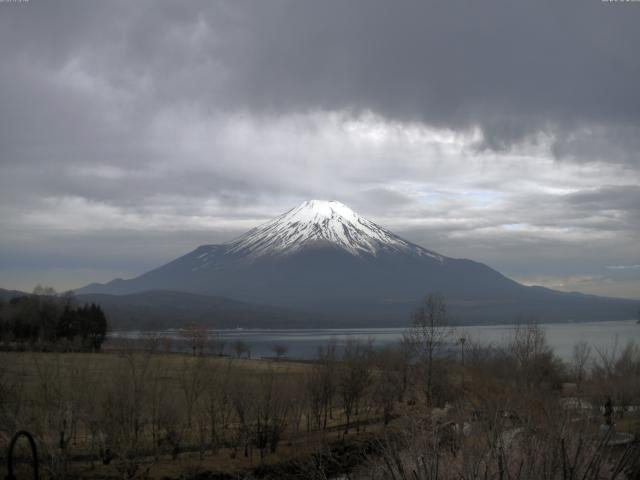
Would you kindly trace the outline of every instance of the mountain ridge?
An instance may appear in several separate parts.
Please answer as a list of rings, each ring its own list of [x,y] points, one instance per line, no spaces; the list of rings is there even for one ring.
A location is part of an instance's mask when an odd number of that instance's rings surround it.
[[[227,243],[215,245],[201,245],[191,252],[168,263],[129,280],[118,279],[106,284],[93,284],[77,291],[81,293],[125,294],[150,290],[175,290],[206,295],[217,295],[246,302],[311,312],[349,324],[408,324],[411,311],[425,294],[437,291],[445,295],[453,313],[464,322],[502,323],[523,316],[534,316],[543,321],[575,321],[581,319],[608,319],[633,318],[638,302],[579,294],[573,295],[548,289],[521,285],[488,266],[473,260],[450,258],[409,242],[359,215],[342,203],[313,200],[303,203]]]

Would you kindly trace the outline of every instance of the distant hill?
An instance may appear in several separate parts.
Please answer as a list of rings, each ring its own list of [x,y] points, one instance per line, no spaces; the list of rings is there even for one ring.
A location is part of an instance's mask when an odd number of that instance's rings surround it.
[[[169,263],[130,280],[117,279],[105,284],[92,284],[80,289],[78,293],[125,295],[153,290],[168,290],[230,298],[249,303],[313,313],[321,321],[344,326],[404,326],[410,322],[410,314],[425,294],[438,291],[443,294],[454,317],[462,323],[506,323],[521,318],[534,318],[540,321],[576,321],[630,319],[635,317],[640,300],[627,300],[556,291],[540,287],[530,287],[519,284],[486,265],[471,260],[450,258],[409,242],[361,216],[342,203],[313,200],[307,202],[253,229],[230,243],[218,245],[204,245]],[[275,326],[273,313],[261,307],[253,310],[256,324],[265,327]],[[181,298],[174,297],[174,314],[181,311]],[[136,306],[142,319],[144,308]]]
[[[0,299],[7,301],[11,299],[11,298],[29,295],[28,293],[16,290],[9,290],[0,288]]]
[[[316,327],[325,323],[320,317],[282,308],[250,304],[225,298],[172,291],[158,290],[125,295],[93,294],[85,294],[77,295],[77,300],[81,303],[95,303],[100,305],[106,313],[112,329],[129,329],[152,330],[181,327],[191,323],[195,323],[213,328],[256,328],[268,325],[272,328],[287,328],[312,326]]]
[[[95,303],[101,306],[107,316],[111,329],[134,330],[154,330],[172,328],[178,328],[191,323],[195,323],[213,328],[258,328],[268,324],[271,328],[291,328],[320,327],[331,323],[320,316],[288,309],[247,303],[232,300],[227,298],[164,290],[157,290],[125,295],[93,294],[80,294],[75,296],[79,304]],[[21,291],[0,289],[0,299],[7,301],[15,297],[32,295]]]

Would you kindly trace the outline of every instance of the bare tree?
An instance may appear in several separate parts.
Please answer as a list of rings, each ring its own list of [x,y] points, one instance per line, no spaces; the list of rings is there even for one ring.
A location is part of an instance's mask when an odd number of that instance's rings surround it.
[[[600,349],[596,348],[597,356],[594,360],[592,374],[598,385],[598,395],[596,395],[598,403],[602,404],[605,398],[611,397],[615,406],[614,410],[618,416],[622,416],[627,406],[640,399],[640,346],[632,340],[628,342],[624,348],[619,351],[616,337],[616,341],[612,349]]]
[[[156,357],[150,352],[140,353],[126,350],[120,357],[111,381],[106,384],[100,399],[99,407],[94,415],[97,419],[97,435],[100,440],[99,448],[102,461],[107,464],[113,460],[117,469],[123,478],[133,478],[140,473],[141,468],[149,468],[154,459],[141,455],[148,447],[144,432],[150,420],[148,405],[148,398],[151,390],[149,386],[152,378],[150,374],[152,362]]]
[[[250,385],[245,377],[235,374],[232,378],[229,386],[230,400],[235,416],[235,437],[232,441],[235,455],[238,447],[242,447],[244,451],[244,456],[249,457],[251,453],[252,425],[251,424],[256,406],[256,399],[253,390],[253,385]]]
[[[64,385],[65,371],[61,356],[56,354],[51,358],[44,359],[41,355],[34,353],[31,358],[36,374],[37,397],[46,407],[35,417],[32,425],[34,432],[41,440],[42,456],[44,460],[45,468],[53,476],[64,476],[68,455],[65,447],[70,437],[70,423],[75,421],[73,413],[67,407],[66,389]]]
[[[404,365],[401,350],[387,348],[376,353],[374,364],[376,368],[375,382],[373,392],[373,399],[382,412],[384,425],[387,426],[391,419],[393,414],[396,401],[401,398],[399,392],[403,387],[403,375]]]
[[[184,358],[181,367],[178,378],[180,389],[184,398],[185,411],[187,419],[187,427],[191,429],[194,411],[196,404],[204,392],[206,386],[207,376],[207,362],[205,358],[192,359]]]
[[[284,344],[275,344],[271,347],[272,351],[275,355],[277,360],[279,360],[287,354],[288,350],[288,346]]]
[[[255,399],[252,419],[254,443],[259,450],[262,459],[268,447],[271,453],[275,453],[286,426],[291,402],[291,390],[285,375],[278,376],[270,369],[259,376],[257,388],[254,393]]]
[[[323,378],[321,366],[316,364],[309,369],[305,376],[305,402],[307,409],[307,432],[311,431],[311,423],[316,428],[320,429],[322,426],[322,421],[325,404],[323,397],[323,387],[322,382]]]
[[[208,331],[206,326],[195,324],[188,324],[181,332],[182,337],[185,339],[190,350],[192,351],[193,355],[201,355],[203,354],[208,341]]]
[[[162,364],[158,359],[151,365],[148,373],[149,381],[147,392],[148,396],[147,407],[151,432],[152,447],[156,458],[159,456],[159,448],[166,436],[166,432],[162,431],[161,426],[167,423],[167,415],[172,416],[169,412],[173,406],[172,403],[173,399],[169,391],[169,386],[164,373],[167,369],[166,358],[163,358]]]
[[[0,441],[4,444],[8,444],[9,440],[16,430],[21,418],[21,408],[23,404],[23,400],[24,382],[22,378],[11,378],[8,372],[8,365],[0,362]]]
[[[572,365],[573,375],[579,388],[585,378],[587,366],[591,358],[592,348],[586,341],[580,341],[574,345],[572,355]]]
[[[443,352],[444,348],[453,335],[455,330],[452,326],[446,307],[444,296],[437,293],[433,293],[426,296],[415,311],[413,318],[413,325],[404,333],[405,340],[412,348],[415,355],[425,366],[425,391],[427,403],[432,404],[433,397],[434,359]]]
[[[208,368],[201,421],[205,422],[206,429],[208,432],[208,439],[207,443],[212,451],[215,452],[219,445],[223,443],[223,432],[229,425],[231,413],[231,402],[229,390],[231,376],[233,373],[231,369],[231,363],[227,363],[226,367],[212,367]]]
[[[401,385],[398,391],[398,401],[402,401],[409,386],[409,380],[411,369],[411,365],[415,356],[415,350],[411,340],[408,335],[404,334],[398,347],[398,359],[401,369]]]
[[[361,402],[366,390],[369,386],[371,382],[372,376],[370,359],[372,346],[370,342],[365,344],[357,340],[348,340],[345,346],[342,362],[338,375],[338,387],[342,401],[343,410],[346,418],[345,433],[349,433],[350,421],[354,415],[358,420],[357,425],[359,430],[359,418]]]
[[[250,350],[249,346],[245,341],[238,339],[231,344],[231,347],[235,354],[236,354],[237,358],[239,358],[244,354],[246,354],[248,359],[250,355]]]
[[[536,321],[530,320],[525,323],[522,323],[515,326],[510,344],[511,351],[520,364],[524,365],[543,354],[547,353],[550,349],[547,343],[544,329]]]
[[[514,379],[519,383],[529,387],[537,385],[544,380],[553,383],[557,383],[563,369],[562,363],[554,356],[553,351],[547,342],[544,328],[534,321],[530,321],[516,325],[513,331],[511,340],[508,347],[509,351],[515,362],[515,374]]]
[[[325,347],[318,348],[317,358],[319,366],[321,397],[323,416],[323,429],[327,428],[328,419],[333,419],[333,400],[336,392],[337,384],[335,377],[335,369],[337,360],[336,356],[337,342],[334,337]]]

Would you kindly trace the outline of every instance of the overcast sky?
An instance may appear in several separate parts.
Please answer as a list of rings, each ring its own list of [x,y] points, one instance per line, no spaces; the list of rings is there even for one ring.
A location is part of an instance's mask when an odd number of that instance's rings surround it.
[[[309,198],[335,199],[410,240],[445,255],[479,260],[526,284],[640,299],[640,2],[472,0],[466,1],[284,0],[173,2],[136,0],[127,2],[26,0],[0,4],[0,287],[31,290],[38,281],[62,289],[139,274],[204,244],[225,241]]]

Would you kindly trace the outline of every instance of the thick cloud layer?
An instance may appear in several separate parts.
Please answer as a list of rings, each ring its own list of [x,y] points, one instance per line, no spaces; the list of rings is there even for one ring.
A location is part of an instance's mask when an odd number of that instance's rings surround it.
[[[92,281],[136,274],[201,244],[223,241],[307,198],[337,198],[410,239],[448,255],[469,257],[485,262],[522,281],[613,295],[640,297],[640,153],[640,55],[640,3],[629,2],[385,1],[167,2],[0,2],[0,221],[0,286],[28,288],[39,280],[65,288]]]

